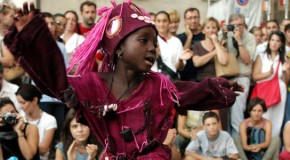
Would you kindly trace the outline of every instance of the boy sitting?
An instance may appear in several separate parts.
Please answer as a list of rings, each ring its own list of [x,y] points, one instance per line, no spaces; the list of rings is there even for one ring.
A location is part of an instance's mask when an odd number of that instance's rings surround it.
[[[213,160],[234,159],[238,159],[238,151],[231,136],[226,132],[224,131],[219,131],[219,119],[218,115],[214,112],[208,112],[204,114],[203,119],[204,130],[201,131],[196,134],[197,138],[189,143],[189,144],[186,149],[185,156],[185,160],[205,160],[203,159],[209,160]]]

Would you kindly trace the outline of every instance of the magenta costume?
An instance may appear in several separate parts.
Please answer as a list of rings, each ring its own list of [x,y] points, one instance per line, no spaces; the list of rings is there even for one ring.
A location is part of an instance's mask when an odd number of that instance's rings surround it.
[[[143,18],[134,18],[135,15],[145,14],[129,2],[118,5],[114,5],[113,9],[109,10],[104,17],[108,19],[120,14],[121,7],[121,14],[122,24],[125,29],[118,32],[118,37],[109,37],[111,41],[106,37],[94,37],[95,31],[90,32],[86,40],[99,39],[95,48],[89,49],[90,45],[85,41],[75,55],[84,61],[79,62],[79,67],[75,76],[67,76],[63,59],[60,51],[46,26],[45,22],[40,14],[36,14],[32,21],[19,33],[14,25],[5,37],[4,41],[16,59],[28,73],[42,92],[47,95],[59,98],[69,106],[77,111],[78,121],[88,124],[92,132],[104,146],[106,153],[113,159],[136,159],[140,160],[159,159],[170,159],[170,149],[162,144],[173,122],[174,108],[181,114],[186,114],[187,109],[196,110],[205,110],[229,107],[234,103],[236,95],[230,88],[229,82],[221,78],[206,79],[200,83],[178,81],[173,84],[164,76],[159,73],[152,72],[144,73],[142,79],[141,83],[128,99],[123,100],[119,100],[111,94],[109,84],[102,78],[98,72],[92,71],[91,65],[94,61],[94,57],[80,57],[80,52],[89,52],[85,55],[95,55],[97,49],[101,48],[106,52],[104,60],[102,70],[112,72],[114,66],[112,58],[114,54],[114,48],[123,38],[137,29],[146,26],[152,25],[145,15]],[[106,26],[107,20],[105,25],[98,23],[95,27],[102,25]]]

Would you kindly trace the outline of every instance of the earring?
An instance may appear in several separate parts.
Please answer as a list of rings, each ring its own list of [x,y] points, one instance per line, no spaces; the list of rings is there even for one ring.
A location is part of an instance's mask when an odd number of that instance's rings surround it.
[[[116,53],[118,57],[118,58],[122,58],[123,53],[122,50],[120,50],[118,51],[117,49]]]

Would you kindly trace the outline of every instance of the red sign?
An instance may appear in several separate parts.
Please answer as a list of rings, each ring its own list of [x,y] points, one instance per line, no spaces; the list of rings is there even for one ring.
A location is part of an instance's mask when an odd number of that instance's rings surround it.
[[[249,0],[237,0],[237,3],[241,6],[246,6],[248,4]]]

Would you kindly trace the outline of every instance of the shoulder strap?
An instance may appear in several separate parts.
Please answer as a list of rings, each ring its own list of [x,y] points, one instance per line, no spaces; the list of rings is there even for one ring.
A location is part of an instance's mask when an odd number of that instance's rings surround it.
[[[266,123],[266,119],[263,119],[262,127],[260,128],[264,128]]]
[[[278,77],[278,73],[280,65],[281,62],[279,61],[278,65],[275,72],[275,77]]]
[[[27,138],[25,132],[26,134],[26,129],[28,125],[27,121],[24,125],[25,125],[23,130],[24,134],[24,137]]]
[[[245,122],[246,127],[249,127],[248,121],[246,119]]]

